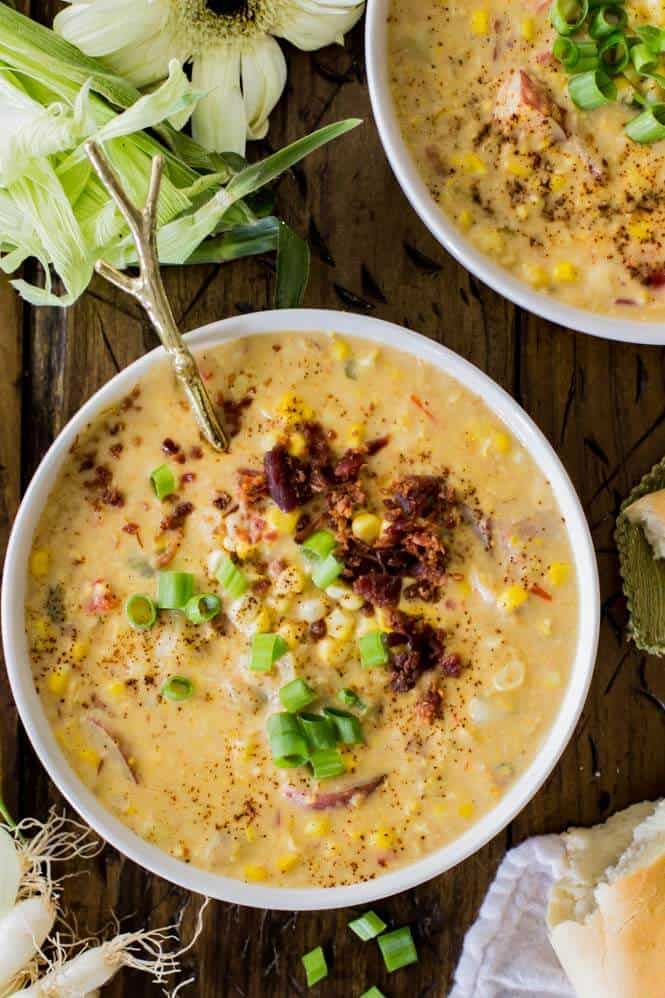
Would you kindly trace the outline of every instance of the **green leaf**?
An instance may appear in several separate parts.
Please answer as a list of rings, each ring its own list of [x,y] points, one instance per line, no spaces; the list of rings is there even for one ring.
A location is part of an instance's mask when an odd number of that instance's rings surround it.
[[[308,281],[310,268],[310,252],[308,244],[299,236],[285,222],[280,222],[277,249],[277,277],[275,295],[275,308],[288,308],[297,307],[302,304]]]
[[[283,223],[275,217],[268,217],[249,224],[235,226],[223,235],[203,242],[194,252],[187,263],[220,263],[241,258],[276,251],[278,246],[280,227]]]

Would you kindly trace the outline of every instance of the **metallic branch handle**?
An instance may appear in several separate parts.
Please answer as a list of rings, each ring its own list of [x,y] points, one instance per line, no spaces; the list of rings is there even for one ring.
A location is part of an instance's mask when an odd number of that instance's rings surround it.
[[[97,261],[95,269],[104,278],[139,301],[145,310],[163,345],[170,355],[175,373],[186,394],[200,430],[210,445],[219,452],[229,449],[229,438],[220,422],[203,382],[195,360],[182,338],[167,297],[161,276],[157,252],[157,207],[164,165],[164,158],[158,154],[153,160],[149,190],[144,209],[140,210],[130,201],[109,161],[95,141],[85,143],[85,151],[98,175],[127,222],[135,242],[139,263],[139,276],[131,277],[102,260]]]

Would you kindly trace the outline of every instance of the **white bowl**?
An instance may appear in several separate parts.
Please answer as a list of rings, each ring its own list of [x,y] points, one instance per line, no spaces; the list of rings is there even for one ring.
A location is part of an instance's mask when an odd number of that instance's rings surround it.
[[[432,197],[403,138],[391,91],[388,58],[388,14],[393,0],[367,0],[365,44],[368,82],[373,112],[383,146],[396,178],[413,207],[432,234],[461,264],[486,284],[516,304],[561,326],[608,339],[645,344],[665,344],[665,323],[614,318],[564,304],[551,297],[536,291],[474,247],[442,210]],[[436,0],[422,0],[432,4]]]
[[[70,768],[52,733],[33,682],[24,624],[27,566],[33,538],[41,514],[77,435],[104,409],[122,398],[164,353],[160,347],[115,376],[88,401],[61,432],[40,465],[27,491],[12,530],[6,559],[2,592],[2,635],[9,678],[19,713],[36,751],[49,774],[69,802],[102,837],[135,862],[170,881],[195,892],[231,902],[263,908],[292,910],[323,909],[362,904],[406,890],[447,870],[471,855],[504,828],[535,794],[557,762],[573,732],[585,700],[595,663],[599,624],[599,591],[596,562],[588,526],[574,489],[560,461],[545,437],[511,397],[479,370],[449,350],[417,334],[378,319],[332,311],[300,309],[258,313],[216,322],[188,335],[191,348],[208,348],[222,341],[265,332],[309,331],[336,332],[384,343],[423,359],[451,375],[482,399],[510,428],[549,479],[568,526],[579,588],[578,639],[571,675],[559,712],[534,761],[493,809],[457,840],[410,865],[367,882],[335,888],[280,888],[246,883],[200,870],[177,860],[137,836],[108,812]]]

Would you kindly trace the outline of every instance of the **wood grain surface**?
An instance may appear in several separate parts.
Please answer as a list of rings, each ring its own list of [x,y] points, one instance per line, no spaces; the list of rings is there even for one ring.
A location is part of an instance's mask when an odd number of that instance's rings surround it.
[[[289,50],[289,88],[273,119],[269,142],[276,147],[323,123],[355,114],[366,119],[363,127],[312,157],[278,185],[278,205],[283,216],[311,239],[314,259],[307,305],[367,312],[409,326],[459,352],[494,378],[524,406],[554,445],[578,490],[592,526],[601,574],[603,617],[600,650],[592,689],[576,734],[551,778],[511,826],[460,867],[414,890],[375,906],[387,921],[413,924],[420,952],[420,964],[389,977],[383,969],[377,947],[360,945],[346,928],[349,912],[298,914],[254,911],[215,902],[207,911],[203,936],[186,963],[196,980],[185,993],[205,998],[304,995],[300,955],[322,941],[329,955],[331,975],[315,992],[323,998],[354,998],[375,983],[389,996],[446,996],[464,934],[506,849],[532,834],[559,831],[571,823],[593,823],[627,804],[665,792],[664,714],[644,692],[648,689],[665,699],[663,663],[640,656],[628,642],[612,531],[619,498],[665,453],[665,353],[661,349],[611,343],[559,328],[517,309],[468,275],[430,236],[411,209],[392,176],[373,124],[364,72],[361,25],[346,45],[309,56]],[[83,299],[71,310],[24,308],[4,283],[0,289],[0,542],[3,546],[18,499],[51,441],[74,412],[107,379],[154,344],[154,336],[132,302],[97,279]],[[113,910],[126,928],[180,920],[184,937],[191,931],[199,900],[146,873],[108,847],[83,877],[67,882],[66,897],[83,934],[108,925]],[[175,312],[184,328],[270,304],[273,281],[270,262],[254,259],[226,266],[171,270],[165,276]],[[45,815],[50,804],[62,802],[36,758],[16,716],[4,677],[0,675],[2,742],[8,807],[17,815]],[[158,993],[144,976],[125,971],[104,994],[136,998]],[[29,13],[48,24],[56,4],[32,1]]]

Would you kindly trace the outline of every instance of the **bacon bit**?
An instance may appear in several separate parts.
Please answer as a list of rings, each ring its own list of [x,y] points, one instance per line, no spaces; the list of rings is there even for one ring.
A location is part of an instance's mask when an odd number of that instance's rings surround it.
[[[301,791],[290,785],[286,785],[282,790],[283,795],[289,800],[309,809],[318,810],[329,809],[350,804],[357,797],[367,797],[380,787],[387,778],[387,774],[383,774],[370,781],[352,786],[344,790],[312,796]]]
[[[199,460],[203,458],[203,449],[199,445],[195,445],[191,447],[189,454],[190,458],[195,460]]]
[[[284,512],[291,512],[312,498],[312,493],[309,468],[304,462],[290,454],[284,445],[278,444],[264,455],[264,469],[268,492],[275,503]]]
[[[270,579],[266,577],[261,577],[256,579],[252,583],[252,591],[258,595],[264,595],[269,591],[271,584]]]
[[[267,521],[254,512],[248,515],[247,524],[247,538],[251,544],[257,544],[264,536],[267,525]]]
[[[312,519],[310,515],[305,513],[299,517],[294,534],[294,539],[296,543],[300,544],[304,542],[312,531]]]
[[[266,476],[262,471],[246,468],[242,468],[237,471],[238,484],[242,502],[247,505],[254,505],[269,495]]]
[[[141,406],[136,406],[135,402],[140,395],[140,387],[136,386],[129,395],[126,396],[122,401],[120,407],[122,411],[127,411],[134,408],[135,409],[140,410]]]
[[[615,305],[630,306],[634,306],[638,303],[633,299],[622,298],[618,298],[614,301]]]
[[[315,642],[319,641],[326,636],[327,631],[327,627],[325,619],[321,619],[316,621],[315,621],[309,625],[308,634],[310,639]]]
[[[421,699],[416,704],[415,710],[417,715],[420,720],[426,723],[431,724],[442,717],[443,713],[443,706],[444,698],[442,690],[434,683],[432,683]]]
[[[186,519],[194,510],[194,505],[190,502],[181,502],[176,506],[172,514],[162,520],[159,528],[163,532],[175,530],[180,530],[184,525]]]
[[[169,534],[165,547],[155,558],[155,563],[158,568],[163,568],[172,562],[182,542],[184,534],[183,527]]]
[[[238,402],[228,399],[224,399],[220,392],[217,398],[217,404],[222,408],[225,428],[231,437],[235,436],[240,432],[242,420],[243,411],[251,406],[254,400],[250,395],[247,395]]]
[[[375,455],[389,444],[391,438],[389,434],[387,434],[366,443],[365,448],[367,454],[370,458]]]
[[[119,458],[124,449],[124,445],[120,442],[113,444],[110,448],[110,452],[113,457],[117,459]]]
[[[121,528],[123,532],[136,537],[139,544],[142,549],[143,545],[140,533],[140,529],[138,524],[134,522],[128,522]]]
[[[171,438],[168,437],[163,440],[161,447],[163,453],[169,456],[175,455],[177,453],[181,451],[180,445]]]
[[[383,607],[398,606],[401,592],[401,577],[377,572],[371,572],[357,578],[353,584],[353,588],[356,593],[375,606]]]
[[[225,491],[221,491],[212,502],[213,506],[222,511],[227,510],[232,501],[231,495]]]
[[[190,483],[196,480],[196,474],[192,472],[187,472],[182,474],[180,478],[180,485],[181,487]]]
[[[655,288],[657,289],[665,286],[665,269],[658,269],[646,274],[641,281],[645,286]]]
[[[534,595],[546,601],[551,602],[552,600],[552,595],[542,588],[537,584],[534,584],[530,586],[529,591]]]
[[[120,421],[113,424],[112,426],[108,427],[108,431],[111,436],[115,436],[125,428],[125,422]]]
[[[436,419],[430,410],[420,398],[414,394],[410,395],[410,399],[431,421],[436,422]]]
[[[96,455],[94,452],[84,456],[79,466],[79,472],[85,472],[90,471],[95,465]]]
[[[112,591],[106,581],[102,579],[97,579],[92,584],[91,593],[84,607],[86,613],[97,615],[101,615],[109,613],[116,609],[119,605],[119,601],[116,595]]]

